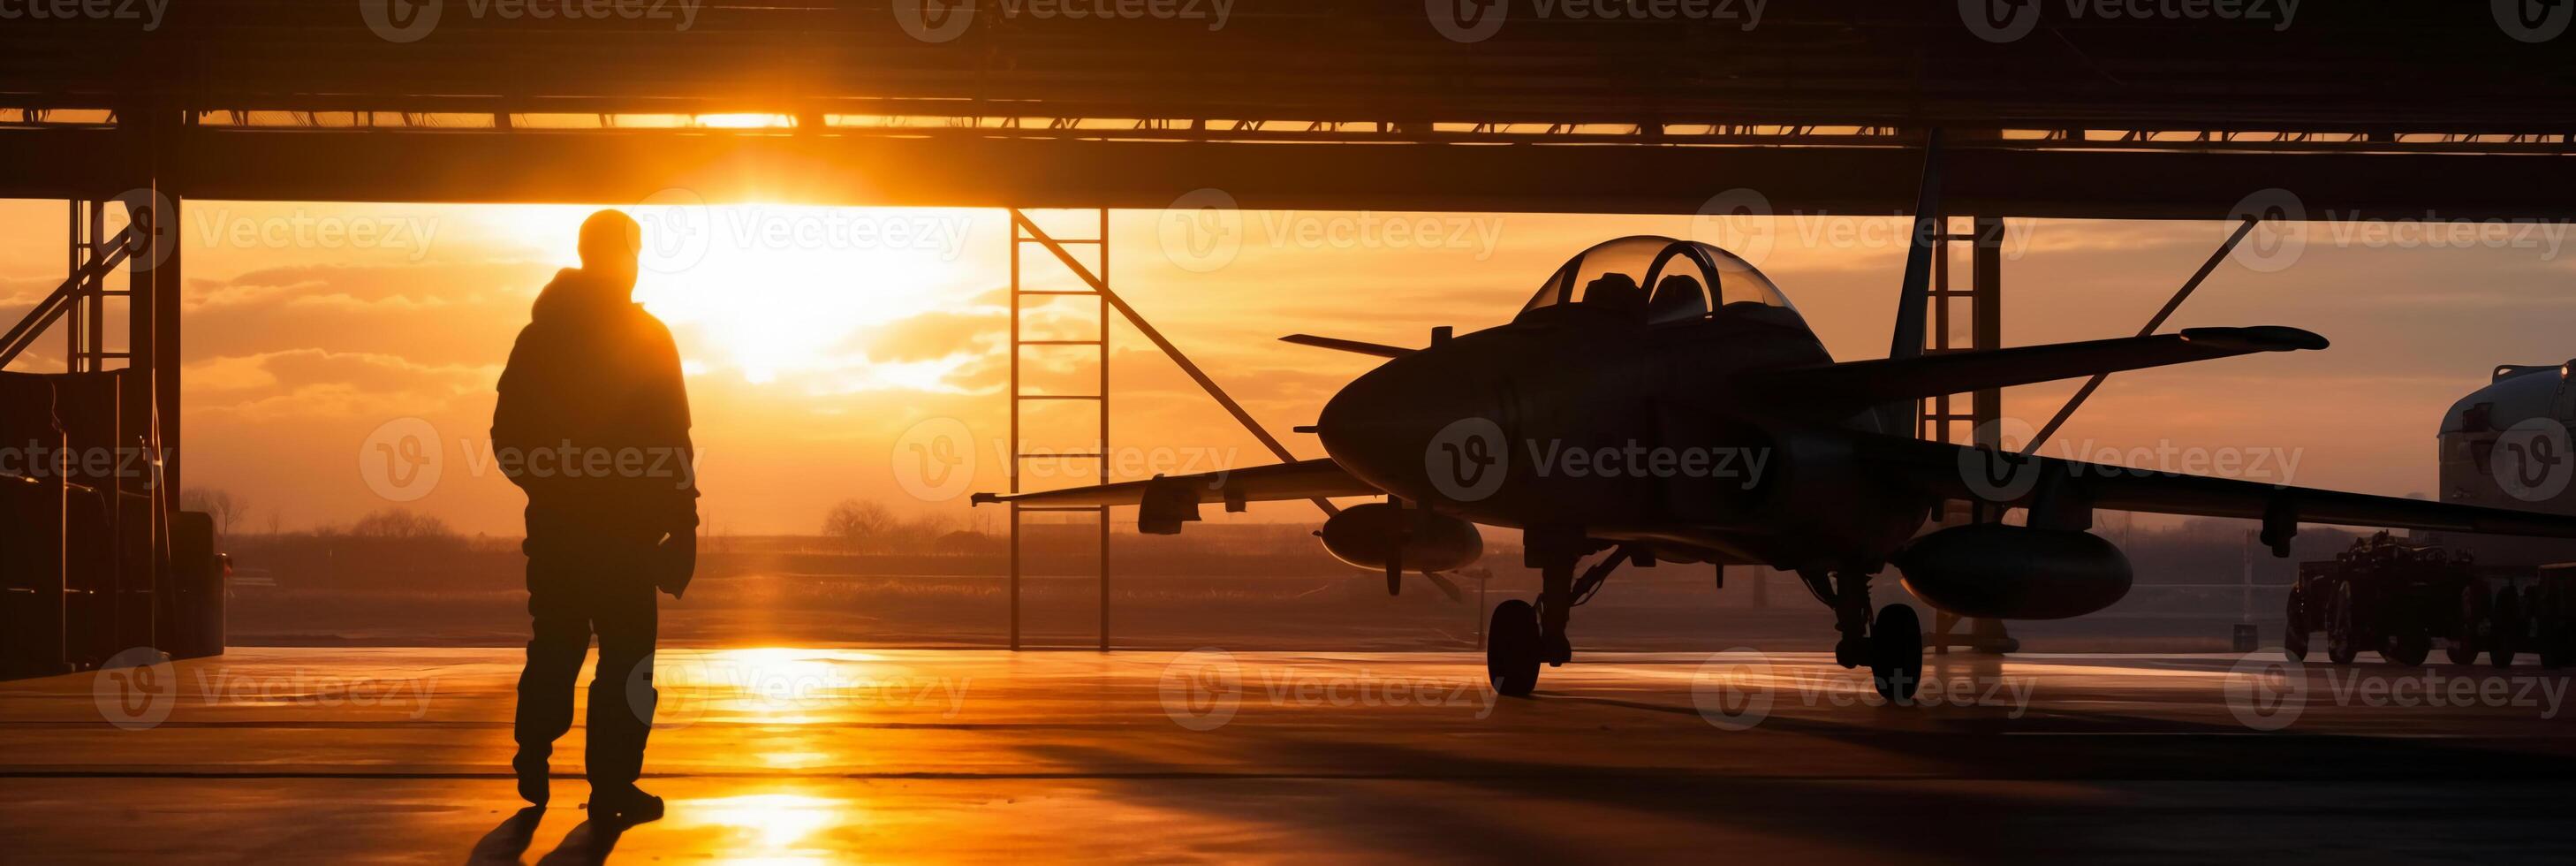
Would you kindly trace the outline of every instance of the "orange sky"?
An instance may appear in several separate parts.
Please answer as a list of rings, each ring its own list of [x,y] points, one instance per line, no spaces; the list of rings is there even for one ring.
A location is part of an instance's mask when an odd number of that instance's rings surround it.
[[[555,268],[572,264],[573,231],[589,208],[190,202],[181,226],[187,269],[185,443],[189,485],[228,488],[252,501],[248,529],[339,522],[394,503],[433,514],[468,532],[516,533],[520,496],[480,459],[496,375],[530,301]],[[973,432],[977,490],[1001,489],[1008,229],[1001,212],[750,207],[636,207],[654,244],[637,296],[672,325],[690,373],[708,521],[720,532],[811,532],[834,500],[874,498],[907,513],[973,519],[962,498],[925,501],[898,484],[899,436],[928,420]],[[2497,363],[2555,363],[2576,354],[2576,275],[2555,226],[2426,233],[2423,227],[2313,223],[2295,228],[2295,255],[2223,264],[2172,325],[2290,324],[2327,334],[2335,348],[2114,376],[2047,453],[2202,471],[2241,462],[2241,477],[2398,495],[2429,491],[2437,415]],[[1898,220],[1798,217],[1714,221],[1677,217],[1121,211],[1113,216],[1111,284],[1304,456],[1321,456],[1311,437],[1287,433],[1372,359],[1275,342],[1293,331],[1417,345],[1436,324],[1471,330],[1504,323],[1555,265],[1590,242],[1628,233],[1694,234],[1747,254],[1779,283],[1842,360],[1883,354],[1901,253]],[[2222,223],[2014,222],[2005,267],[2008,345],[2130,334],[2223,238]],[[1113,441],[1130,470],[1176,472],[1270,461],[1262,450],[1131,329],[1115,331]],[[14,319],[62,276],[62,203],[0,201],[0,317]],[[436,484],[388,487],[380,444],[391,433],[426,431],[440,443]],[[2009,392],[2006,412],[2039,425],[2073,389],[2072,383]],[[1069,391],[1090,381],[1062,349],[1028,356]],[[49,338],[11,369],[59,370],[59,341]],[[1063,334],[1087,336],[1088,317],[1047,313],[1033,319]],[[1311,507],[1287,502],[1230,519],[1309,519]],[[1059,447],[1087,447],[1088,417],[1057,423]]]

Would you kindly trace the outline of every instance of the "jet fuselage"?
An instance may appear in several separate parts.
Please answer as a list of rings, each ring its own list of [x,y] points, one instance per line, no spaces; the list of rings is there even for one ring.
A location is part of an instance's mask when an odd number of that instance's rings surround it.
[[[1412,504],[1481,524],[1639,539],[1661,560],[1757,563],[1786,568],[1874,568],[1919,528],[1931,504],[1917,495],[1870,485],[1846,453],[1849,432],[1898,432],[1910,422],[1871,411],[1827,417],[1793,399],[1738,387],[1745,371],[1832,363],[1823,346],[1793,308],[1732,304],[1703,319],[1655,325],[1613,309],[1569,304],[1527,311],[1511,324],[1458,336],[1388,361],[1344,387],[1325,405],[1315,430],[1330,456],[1354,475]]]

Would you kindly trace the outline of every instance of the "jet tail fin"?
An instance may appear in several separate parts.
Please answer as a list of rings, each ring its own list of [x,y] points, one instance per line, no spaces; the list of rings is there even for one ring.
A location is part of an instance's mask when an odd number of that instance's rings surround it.
[[[1924,164],[1913,219],[1889,358],[1907,358],[1921,356],[1926,344],[1928,297],[1932,255],[1943,227],[1939,203],[1939,131],[1935,128],[1927,139]]]
[[[1935,127],[1926,138],[1924,163],[1913,218],[1888,359],[1897,360],[1921,357],[1925,349],[1932,259],[1940,236],[1945,229],[1939,202],[1940,131]],[[1919,425],[1919,400],[1910,399],[1902,403],[1892,403],[1877,407],[1882,419],[1898,422],[1890,432],[1902,431],[1909,436]]]
[[[1926,397],[2273,351],[2324,349],[2328,344],[2322,336],[2300,329],[2278,326],[2191,328],[2170,334],[1863,361],[1747,373],[1750,387],[1789,396],[1829,409],[1827,414],[1842,414],[1876,405],[1912,404]]]

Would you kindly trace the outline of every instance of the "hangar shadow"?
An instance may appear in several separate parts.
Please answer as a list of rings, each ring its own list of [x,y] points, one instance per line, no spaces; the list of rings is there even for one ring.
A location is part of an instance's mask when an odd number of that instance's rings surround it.
[[[2219,845],[2192,825],[2244,811],[2222,794],[2186,797],[2187,805],[2121,811],[2106,819],[2106,805],[2137,798],[2139,790],[2218,792],[2231,785],[2326,781],[2470,786],[2472,782],[2552,782],[2576,773],[2576,755],[2526,751],[2537,744],[2250,732],[2242,727],[2052,707],[2049,732],[2113,736],[2002,736],[2000,715],[1956,706],[1930,712],[1888,708],[1856,724],[1773,715],[1752,732],[1705,731],[1708,749],[1762,750],[1790,757],[1803,749],[1843,749],[1842,767],[1882,760],[1887,771],[1857,774],[1801,766],[1793,756],[1756,769],[1596,767],[1537,751],[1558,736],[1619,736],[1615,730],[1558,730],[1528,735],[1526,756],[1476,754],[1437,745],[1270,731],[1242,722],[1200,736],[1231,738],[1223,750],[1267,771],[1234,775],[1176,763],[1157,773],[1154,755],[1093,746],[1025,746],[1031,756],[1097,774],[1123,801],[1277,827],[1283,837],[1335,836],[1359,848],[1399,851],[1435,839],[1442,853],[1509,860],[1597,858],[1600,848],[1568,833],[1557,816],[1581,815],[1606,830],[1693,826],[1724,835],[1798,839],[1895,857],[1945,859],[2103,855],[2148,834],[2183,847]],[[1505,702],[1524,711],[1589,707],[1701,719],[1693,706],[1544,693],[1534,702]],[[2474,808],[2420,805],[2443,797],[2410,797],[2410,819],[2492,822],[2522,807],[2491,804]],[[1633,728],[1640,719],[1622,712],[1601,721]]]

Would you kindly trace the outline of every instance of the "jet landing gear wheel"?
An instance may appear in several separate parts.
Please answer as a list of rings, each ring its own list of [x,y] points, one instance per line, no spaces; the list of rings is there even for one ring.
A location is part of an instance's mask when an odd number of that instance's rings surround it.
[[[1486,657],[1489,681],[1498,694],[1514,697],[1526,697],[1532,692],[1539,675],[1541,639],[1536,609],[1526,601],[1512,599],[1497,605],[1490,617]]]
[[[2285,656],[2292,661],[2303,661],[2310,649],[2310,638],[2315,624],[2308,621],[2299,588],[2294,586],[2288,594],[2282,645]]]
[[[2463,587],[2453,635],[2444,646],[2447,659],[2454,665],[2470,665],[2477,655],[2491,643],[2491,627],[2487,596],[2482,587],[2472,582]]]
[[[2432,647],[2432,639],[2419,628],[2409,628],[2398,635],[2387,638],[2381,650],[2383,658],[2392,664],[2403,667],[2413,667],[2423,665]]]
[[[1910,706],[1920,685],[1923,673],[1923,641],[1918,615],[1909,605],[1890,604],[1879,611],[1869,634],[1871,672],[1874,687],[1880,695],[1895,704]]]
[[[2488,648],[2491,667],[2498,669],[2510,668],[2517,652],[2524,642],[2524,622],[2521,616],[2517,592],[2512,586],[2504,586],[2495,591],[2493,603],[2489,607],[2490,630]]]
[[[2349,665],[2356,659],[2360,649],[2359,637],[2356,633],[2354,601],[2351,584],[2345,583],[2338,586],[2329,611],[2327,630],[2329,662],[2337,666]]]
[[[2576,631],[2568,631],[2568,615],[2565,602],[2557,593],[2567,593],[2557,582],[2543,582],[2532,606],[2523,609],[2532,619],[2532,635],[2541,645],[2535,649],[2540,657],[2540,668],[2556,670],[2576,661]]]

